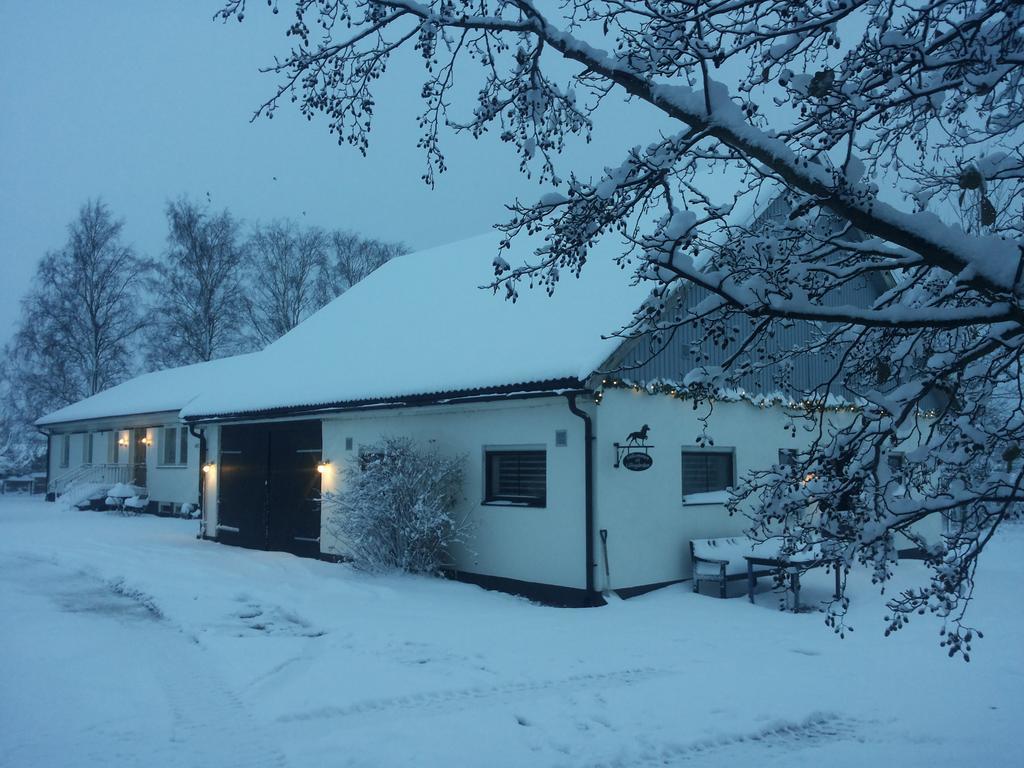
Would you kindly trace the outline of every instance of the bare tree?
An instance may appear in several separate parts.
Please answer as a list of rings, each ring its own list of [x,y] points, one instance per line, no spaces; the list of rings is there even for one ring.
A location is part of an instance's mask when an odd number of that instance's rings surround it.
[[[257,343],[262,347],[286,333],[319,308],[364,278],[382,264],[407,250],[403,245],[366,238],[350,231],[337,230],[327,233],[317,228],[302,228],[289,221],[280,221],[256,227],[247,247],[246,306],[249,323]]]
[[[554,288],[561,274],[579,273],[596,239],[617,235],[637,277],[652,280],[653,293],[627,332],[667,334],[685,324],[700,324],[707,344],[728,349],[688,380],[692,397],[710,397],[751,368],[782,365],[795,354],[827,354],[833,371],[806,394],[824,405],[831,393],[857,392],[858,415],[841,427],[828,427],[820,408],[808,408],[806,426],[818,435],[799,461],[804,484],[776,471],[749,478],[738,498],[755,504],[756,528],[789,530],[791,549],[820,545],[848,565],[860,560],[888,579],[894,536],[933,516],[943,516],[950,531],[938,545],[924,540],[932,582],[890,600],[893,630],[915,611],[944,616],[949,653],[967,656],[971,634],[962,624],[979,556],[1013,506],[1024,500],[1021,472],[992,469],[988,457],[1011,454],[1024,440],[1024,413],[1017,399],[993,422],[979,412],[993,390],[1012,388],[1024,342],[1024,232],[1019,210],[1024,172],[1024,6],[1015,0],[860,0],[797,2],[790,0],[575,0],[541,5],[528,0],[296,0],[291,49],[268,67],[283,79],[257,116],[294,100],[306,117],[325,114],[331,131],[362,150],[367,145],[380,77],[396,51],[414,48],[425,66],[420,145],[426,153],[428,183],[444,168],[443,131],[499,137],[519,153],[522,168],[553,188],[533,203],[517,201],[504,232],[544,231],[547,239],[528,265],[495,258],[496,286],[513,299],[525,279]],[[629,152],[597,178],[580,178],[557,164],[567,138],[588,137],[606,99],[628,97],[641,124],[652,111],[679,128]],[[885,467],[886,448],[910,434],[923,446],[908,457],[913,470],[897,481]],[[783,322],[817,322],[817,340],[788,350],[770,342]],[[887,287],[865,305],[838,300],[844,289],[871,277]],[[755,199],[781,200],[788,215],[772,218],[741,215]],[[696,307],[672,300],[679,285],[696,286],[708,296]],[[966,231],[954,223],[959,204],[977,205],[977,225]],[[242,20],[246,0],[229,0],[219,15]],[[829,622],[842,631],[845,600],[832,606]],[[997,184],[1005,205],[1000,211],[988,191]],[[823,511],[812,519],[804,512],[810,503]]]
[[[250,348],[245,334],[246,292],[243,277],[245,254],[238,223],[227,210],[212,214],[183,197],[167,206],[168,233],[165,260],[157,266],[151,288],[154,300],[152,332],[149,344],[150,364],[158,368],[201,362],[242,352]]]
[[[248,270],[246,307],[251,328],[260,346],[270,343],[292,329],[328,300],[328,240],[326,235],[318,228],[300,229],[293,223],[278,221],[255,228],[248,245]]]
[[[145,321],[142,309],[142,289],[150,266],[121,241],[123,222],[114,219],[104,202],[96,200],[83,204],[76,219],[68,227],[68,240],[61,250],[46,254],[39,264],[30,289],[22,301],[22,314],[16,333],[4,352],[3,379],[5,421],[27,436],[35,437],[30,423],[47,412],[100,392],[135,374],[136,350]],[[25,446],[15,441],[16,448],[24,454]]]
[[[402,243],[386,242],[361,236],[351,231],[336,230],[331,232],[329,237],[333,263],[329,282],[332,298],[346,291],[392,258],[407,253],[409,249]]]

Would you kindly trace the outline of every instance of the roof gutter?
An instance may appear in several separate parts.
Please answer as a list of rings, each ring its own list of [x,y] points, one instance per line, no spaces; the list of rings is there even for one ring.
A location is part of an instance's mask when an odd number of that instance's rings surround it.
[[[593,422],[591,416],[577,406],[577,392],[566,393],[569,410],[583,421],[584,431],[584,476],[585,538],[585,577],[587,605],[592,607],[605,604],[596,591],[594,571],[597,566],[595,559],[594,527],[593,476]]]
[[[333,403],[311,406],[298,406],[204,415],[187,415],[181,418],[186,424],[219,423],[250,421],[258,421],[277,418],[305,416],[316,416],[334,413],[364,412],[417,407],[465,404],[552,397],[558,397],[572,392],[581,393],[588,391],[582,388],[582,384],[577,379],[552,381],[548,387],[526,388],[518,386],[483,391],[469,390],[463,392],[409,397],[400,399],[356,401]]]

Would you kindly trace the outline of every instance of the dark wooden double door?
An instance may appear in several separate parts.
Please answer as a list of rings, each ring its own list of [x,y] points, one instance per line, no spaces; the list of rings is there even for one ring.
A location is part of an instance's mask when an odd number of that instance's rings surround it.
[[[317,466],[321,459],[322,433],[320,421],[296,421],[271,424],[255,424],[222,426],[220,436],[220,457],[218,477],[218,541],[245,547],[289,552],[304,556],[317,556],[320,551],[320,476]]]

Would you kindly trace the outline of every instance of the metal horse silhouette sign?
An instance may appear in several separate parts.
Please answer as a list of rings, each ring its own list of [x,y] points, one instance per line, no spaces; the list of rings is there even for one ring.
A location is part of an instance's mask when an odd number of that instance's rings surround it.
[[[614,443],[616,454],[615,468],[621,466],[632,471],[643,471],[650,468],[653,464],[653,458],[648,451],[655,446],[647,444],[647,439],[650,427],[645,423],[640,429],[630,433],[627,437],[625,443]]]

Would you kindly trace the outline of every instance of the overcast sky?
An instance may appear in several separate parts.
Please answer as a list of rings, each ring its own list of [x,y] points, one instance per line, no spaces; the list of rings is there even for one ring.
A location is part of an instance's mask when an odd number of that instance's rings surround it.
[[[517,195],[538,196],[538,187],[517,174],[518,162],[512,150],[491,137],[479,142],[461,138],[448,140],[450,170],[432,192],[419,179],[424,163],[415,146],[420,72],[414,61],[398,62],[378,92],[378,116],[368,159],[349,147],[339,147],[323,121],[307,123],[295,109],[285,108],[272,120],[248,121],[254,109],[271,93],[274,77],[257,71],[287,44],[282,32],[286,11],[274,18],[263,3],[255,2],[244,24],[211,21],[218,0],[65,2],[0,0],[0,305],[0,340],[7,339],[18,316],[18,304],[40,255],[63,244],[68,223],[86,198],[101,196],[124,222],[126,239],[143,255],[159,257],[164,246],[166,201],[184,194],[228,208],[248,222],[287,216],[310,224],[354,229],[371,236],[401,240],[419,249],[479,234],[506,215],[502,205]],[[598,159],[615,164],[628,146],[654,139],[656,126],[636,119],[628,107],[612,107],[611,129],[596,133],[594,145],[568,153],[575,166],[599,171]]]

